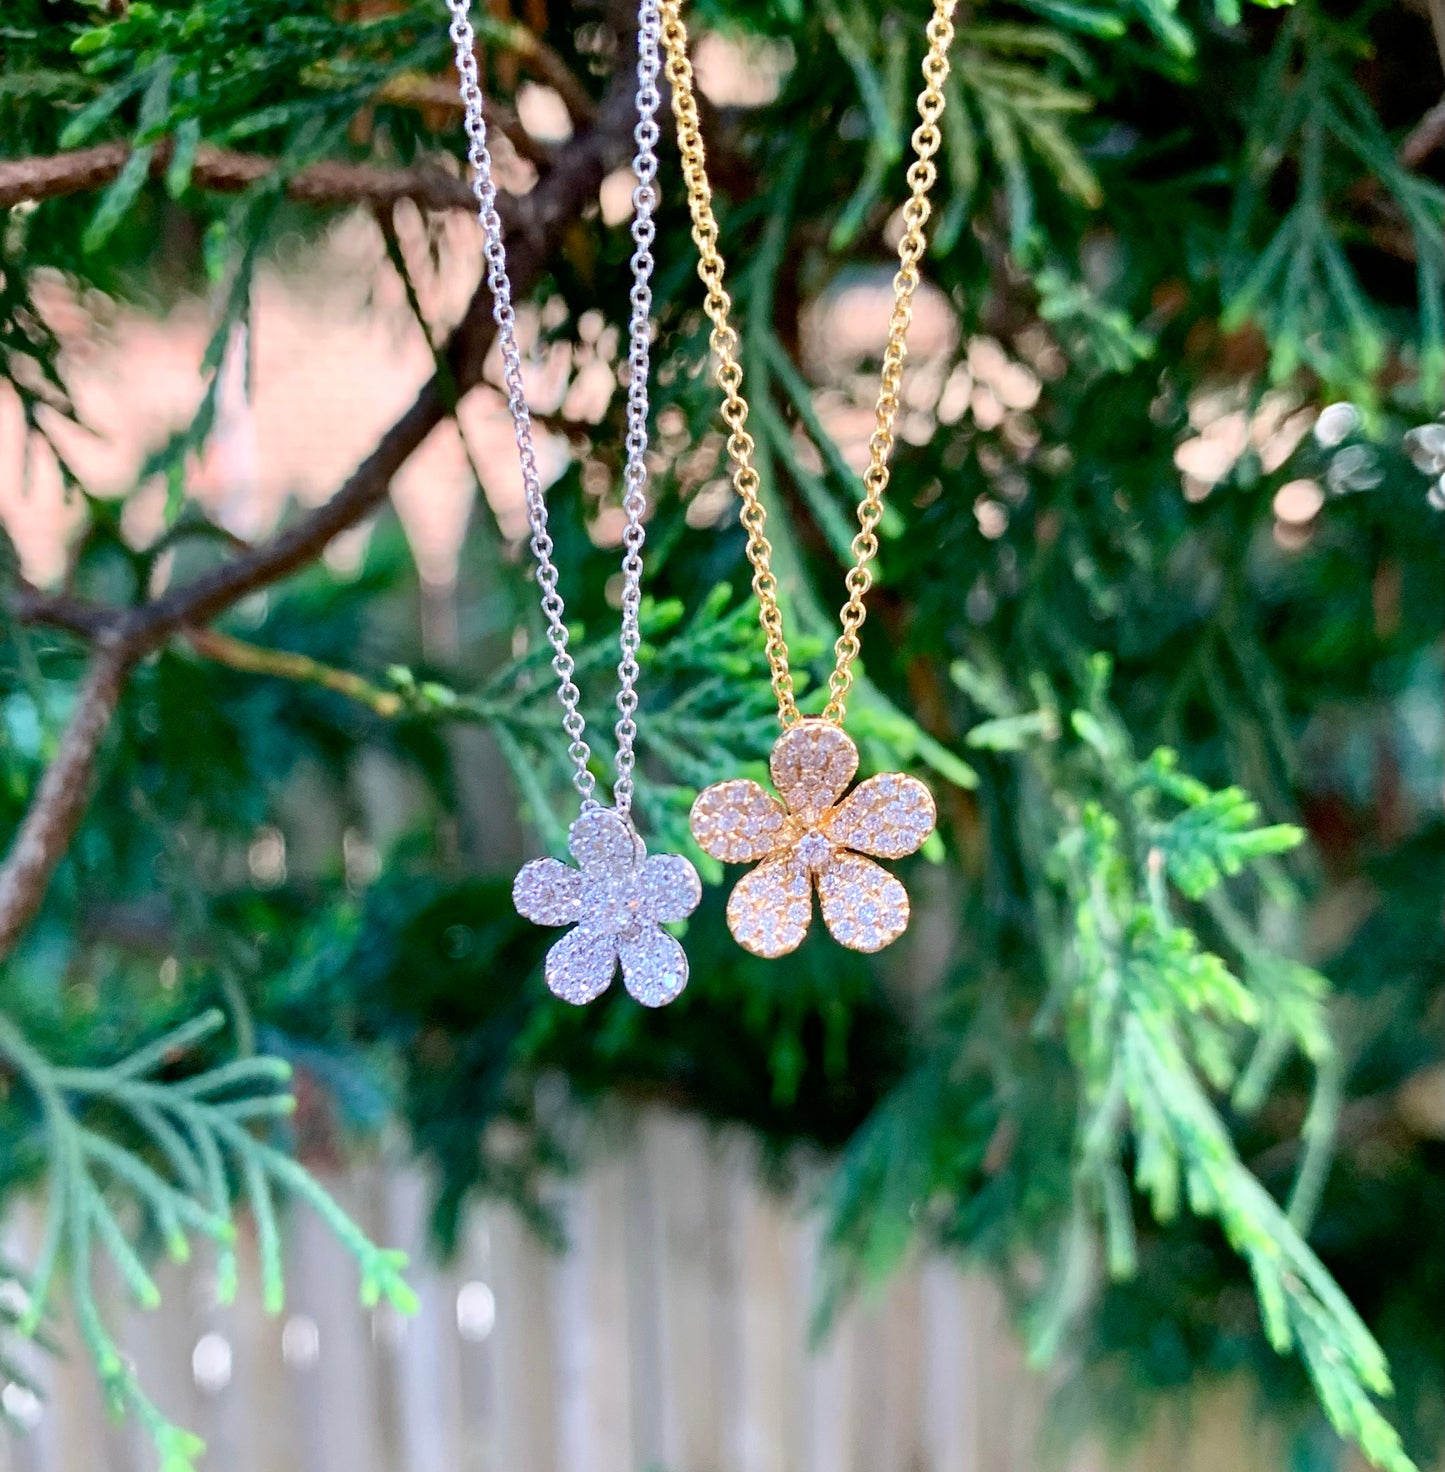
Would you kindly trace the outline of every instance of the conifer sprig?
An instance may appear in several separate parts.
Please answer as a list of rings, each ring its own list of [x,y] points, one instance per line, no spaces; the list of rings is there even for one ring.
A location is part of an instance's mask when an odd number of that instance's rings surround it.
[[[234,1190],[238,1181],[256,1221],[266,1308],[276,1314],[284,1306],[284,1270],[275,1199],[279,1190],[315,1209],[360,1267],[362,1304],[388,1303],[401,1312],[414,1312],[416,1300],[402,1275],[406,1254],[375,1246],[309,1172],[286,1153],[252,1132],[251,1124],[282,1119],[294,1111],[290,1064],[273,1057],[240,1057],[185,1077],[172,1076],[178,1063],[225,1027],[225,1014],[212,1008],[107,1067],[57,1066],[35,1047],[11,1018],[0,1012],[0,1051],[34,1097],[49,1171],[40,1250],[24,1281],[25,1308],[14,1317],[17,1333],[35,1335],[57,1295],[64,1293],[112,1408],[135,1416],[152,1437],[164,1472],[189,1472],[205,1446],[197,1436],[170,1421],[152,1401],[108,1325],[96,1289],[96,1261],[107,1258],[137,1306],[157,1309],[161,1294],[137,1243],[142,1223],[154,1228],[169,1258],[185,1263],[198,1237],[215,1247],[217,1301],[231,1302],[238,1286]]]

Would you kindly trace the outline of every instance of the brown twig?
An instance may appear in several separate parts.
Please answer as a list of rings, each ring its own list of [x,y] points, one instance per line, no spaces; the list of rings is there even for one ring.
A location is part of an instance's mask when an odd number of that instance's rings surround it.
[[[23,580],[18,580],[6,599],[7,610],[17,621],[26,624],[39,624],[64,630],[86,639],[96,639],[104,635],[115,621],[115,610],[63,593],[42,592]]]
[[[1445,71],[1445,0],[1426,0],[1428,13],[1442,71]]]
[[[44,774],[0,872],[0,955],[6,955],[39,907],[58,859],[68,846],[87,804],[97,752],[119,699],[133,657],[123,644],[112,642],[97,647],[56,754]]]
[[[1435,150],[1445,144],[1445,98],[1427,112],[1406,138],[1399,150],[1399,159],[1407,168],[1418,169]]]
[[[561,98],[574,125],[579,128],[592,126],[596,121],[597,105],[562,58],[549,46],[526,27],[517,25],[507,49],[519,58],[538,80],[555,90]]]
[[[408,198],[424,208],[475,210],[475,202],[465,180],[437,169],[422,167],[390,170],[326,160],[298,171],[285,182],[286,194],[299,201],[316,204],[389,204]],[[92,191],[109,183],[120,173],[131,153],[130,143],[122,141],[59,154],[0,162],[0,207]],[[204,145],[197,152],[191,179],[201,188],[224,193],[239,192],[272,175],[279,165],[272,158]],[[151,173],[163,173],[171,153],[166,143],[156,146]]]
[[[549,411],[532,408],[531,414],[534,424],[574,445],[590,441],[596,434],[599,424],[568,416],[560,411]],[[501,385],[493,383],[492,387],[500,393],[504,391]]]
[[[389,80],[376,95],[376,103],[448,113],[461,113],[462,105],[455,80],[416,74],[403,74]],[[503,133],[519,156],[541,169],[548,167],[553,159],[553,148],[529,135],[514,110],[489,96],[484,103],[485,117],[489,127]]]
[[[186,628],[183,635],[199,655],[209,660],[243,672],[266,675],[297,683],[309,684],[342,695],[367,707],[380,717],[393,718],[401,712],[404,702],[399,693],[381,688],[353,672],[337,668],[300,653],[263,648],[212,629]]]
[[[132,608],[104,608],[69,597],[53,597],[22,586],[8,598],[12,614],[27,623],[57,626],[95,641],[91,667],[56,757],[41,781],[0,872],[0,956],[6,955],[32,919],[88,801],[95,756],[131,666],[180,631],[201,627],[247,594],[271,584],[315,560],[334,537],[362,520],[386,498],[393,475],[454,406],[453,397],[478,384],[495,332],[490,295],[483,282],[444,348],[446,371],[433,377],[334,496],[279,534],[156,599]],[[603,176],[627,157],[633,101],[622,77],[598,114],[596,127],[578,134],[558,156],[554,169],[523,199],[505,201],[511,274],[518,297],[531,290],[571,226],[596,198]]]
[[[1374,217],[1365,225],[1369,239],[1380,251],[1404,261],[1415,262],[1419,253],[1414,230],[1398,202],[1378,175],[1372,174],[1363,177],[1349,189],[1347,196],[1362,212]],[[1397,156],[1403,167],[1419,170],[1436,149],[1445,144],[1445,98],[1423,116],[1399,146]]]

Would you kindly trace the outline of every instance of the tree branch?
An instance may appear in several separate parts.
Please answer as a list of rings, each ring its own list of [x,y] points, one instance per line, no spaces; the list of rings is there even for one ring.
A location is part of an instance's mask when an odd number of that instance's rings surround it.
[[[508,48],[537,78],[559,94],[575,126],[592,126],[597,120],[597,105],[561,57],[534,33],[519,24]]]
[[[367,707],[380,717],[393,718],[402,712],[405,702],[398,692],[381,688],[353,672],[337,668],[300,653],[264,648],[211,629],[186,628],[185,637],[198,654],[212,661],[240,671],[265,675],[297,683],[308,684],[342,695]]]
[[[132,658],[123,646],[113,642],[97,647],[55,757],[44,774],[0,873],[0,956],[7,954],[37,911],[59,856],[65,851],[87,806],[97,751],[117,705]]]
[[[435,77],[418,74],[402,74],[387,82],[376,95],[376,103],[461,114],[463,107],[454,77]],[[528,133],[515,112],[499,101],[489,97],[484,101],[485,117],[489,127],[500,132],[508,139],[519,156],[541,169],[551,166],[553,149]]]
[[[1445,144],[1445,98],[1426,113],[1400,146],[1399,153],[1400,160],[1407,168],[1418,169],[1435,150]],[[1442,65],[1445,65],[1445,52],[1442,52]]]
[[[408,198],[426,209],[475,209],[475,201],[465,180],[434,168],[387,169],[325,160],[298,171],[285,182],[286,193],[297,201],[320,205],[353,203],[392,204]],[[0,208],[95,190],[111,182],[123,169],[132,151],[129,142],[120,141],[60,154],[0,162]],[[191,179],[201,188],[223,193],[238,193],[273,174],[279,165],[269,157],[203,145],[197,152]],[[172,151],[168,141],[156,146],[150,170],[154,176],[165,172]]]
[[[8,594],[6,602],[8,611],[18,622],[29,625],[43,625],[64,630],[86,639],[97,639],[112,627],[116,619],[116,610],[64,593],[47,593],[22,580],[17,580],[16,587]]]
[[[0,873],[0,958],[7,954],[39,908],[51,876],[86,808],[96,752],[131,666],[182,629],[203,625],[246,595],[271,584],[315,560],[334,537],[361,521],[385,499],[394,473],[454,407],[454,397],[477,385],[495,333],[490,294],[483,280],[443,351],[447,368],[426,383],[408,409],[330,500],[266,541],[152,601],[130,608],[107,609],[69,597],[53,597],[22,586],[9,600],[12,612],[23,621],[61,627],[96,642],[92,665],[56,758],[42,779]],[[567,232],[595,200],[605,173],[628,157],[634,107],[625,76],[621,76],[598,113],[596,126],[578,135],[557,156],[555,166],[526,197],[505,201],[511,278],[518,297],[530,292]]]
[[[1445,0],[1426,0],[1427,9],[1441,67],[1445,71]]]

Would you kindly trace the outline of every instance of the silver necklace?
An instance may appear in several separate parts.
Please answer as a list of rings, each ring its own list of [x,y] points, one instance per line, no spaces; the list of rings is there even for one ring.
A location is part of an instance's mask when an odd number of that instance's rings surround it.
[[[684,856],[649,854],[631,819],[636,759],[642,558],[645,529],[653,256],[658,94],[660,23],[658,0],[640,0],[633,242],[626,447],[618,713],[612,807],[598,801],[565,617],[545,497],[538,472],[487,135],[468,0],[448,0],[472,174],[508,403],[520,458],[533,555],[575,785],[582,809],[568,834],[576,869],[549,857],[526,864],[515,878],[513,897],[518,913],[540,925],[573,927],[548,951],[544,973],[550,990],[568,1002],[584,1004],[605,992],[620,965],[626,990],[645,1006],[660,1006],[674,999],[687,983],[688,964],[680,943],[661,926],[690,916],[702,894],[697,872]]]

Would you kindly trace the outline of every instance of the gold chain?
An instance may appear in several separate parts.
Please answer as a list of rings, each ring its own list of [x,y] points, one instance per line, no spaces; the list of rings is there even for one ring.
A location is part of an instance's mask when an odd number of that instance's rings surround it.
[[[753,464],[754,441],[745,427],[749,408],[743,394],[738,332],[730,323],[731,300],[723,284],[725,264],[717,246],[718,228],[712,204],[680,0],[661,0],[662,37],[694,238],[699,254],[698,273],[706,288],[704,309],[713,326],[709,339],[715,360],[715,378],[723,394],[722,416],[730,431],[727,446],[734,487],[743,503],[741,515],[773,687],[784,728],[799,721],[766,529],[766,512],[759,495],[761,481]],[[824,718],[836,724],[843,723],[872,579],[869,565],[879,552],[876,531],[888,485],[906,344],[931,206],[928,196],[938,174],[934,158],[942,140],[938,123],[943,111],[956,0],[933,0],[933,14],[927,26],[928,51],[923,64],[925,85],[917,104],[920,121],[911,138],[915,156],[906,173],[911,195],[903,208],[904,231],[898,247],[899,269],[893,281],[894,301],[883,359],[874,433],[869,442],[870,462],[864,474],[865,496],[858,508],[859,531],[852,544],[854,563],[846,575],[847,600],[841,612],[842,632],[835,645],[835,661]]]
[[[772,686],[785,728],[799,721],[777,593],[777,580],[770,567],[771,547],[765,534],[766,512],[759,498],[760,479],[752,462],[755,444],[746,427],[748,405],[741,391],[743,372],[737,356],[739,337],[729,318],[731,299],[723,284],[724,260],[717,247],[718,227],[712,208],[691,65],[687,55],[687,34],[681,17],[679,0],[662,0],[662,41],[692,222],[692,237],[699,253],[698,273],[706,289],[704,309],[712,325],[710,341],[715,363],[715,379],[723,394],[722,418],[728,427],[727,451],[733,465],[732,483],[743,504],[740,518],[747,535],[746,552],[753,571],[752,586],[758,601]]]

